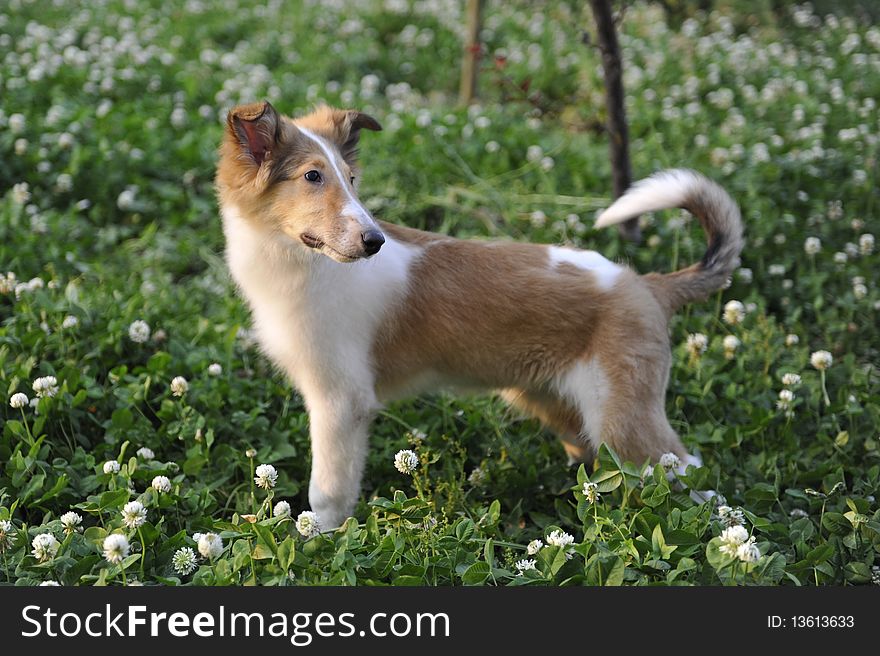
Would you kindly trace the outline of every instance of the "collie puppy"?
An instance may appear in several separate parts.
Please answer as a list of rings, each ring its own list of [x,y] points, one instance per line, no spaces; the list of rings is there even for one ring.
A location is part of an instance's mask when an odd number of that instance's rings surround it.
[[[216,178],[229,269],[251,311],[258,340],[267,356],[285,372],[303,397],[309,414],[312,456],[309,501],[324,531],[339,525],[352,512],[360,492],[371,420],[386,401],[441,388],[494,390],[515,407],[539,419],[558,434],[572,459],[589,461],[602,441],[635,463],[656,462],[663,453],[674,452],[684,464],[695,463],[666,419],[664,401],[671,360],[667,322],[677,309],[721,289],[737,265],[743,242],[739,208],[722,188],[692,170],[667,170],[639,183],[598,217],[597,226],[609,226],[646,212],[678,206],[697,216],[709,240],[702,261],[674,273],[641,275],[594,252],[550,245],[459,239],[377,221],[359,200],[356,150],[362,130],[381,130],[377,120],[357,111],[320,107],[306,116],[289,119],[265,102],[237,107],[228,114]]]

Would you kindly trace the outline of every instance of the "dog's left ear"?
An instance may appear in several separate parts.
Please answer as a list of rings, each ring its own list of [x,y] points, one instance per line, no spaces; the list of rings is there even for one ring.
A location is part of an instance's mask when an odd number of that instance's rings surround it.
[[[376,119],[364,113],[354,110],[336,110],[334,118],[336,125],[336,132],[337,142],[344,159],[351,165],[355,164],[357,156],[357,149],[361,130],[381,131],[382,127]]]

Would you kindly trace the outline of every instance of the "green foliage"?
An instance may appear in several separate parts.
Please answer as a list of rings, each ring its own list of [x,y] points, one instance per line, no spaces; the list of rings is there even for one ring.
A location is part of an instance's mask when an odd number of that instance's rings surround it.
[[[675,428],[706,465],[676,471],[654,463],[628,463],[604,445],[593,462],[566,468],[563,448],[535,422],[518,419],[496,399],[433,397],[391,405],[375,423],[361,504],[341,529],[312,536],[298,514],[307,507],[308,421],[301,398],[255,348],[247,313],[227,277],[212,180],[224,112],[233,104],[268,97],[283,113],[300,113],[319,100],[361,108],[378,117],[386,129],[362,140],[363,200],[379,218],[464,236],[501,236],[592,248],[644,271],[671,271],[699,259],[705,247],[700,229],[677,214],[644,218],[645,244],[635,245],[589,227],[609,188],[599,54],[580,40],[591,18],[569,3],[491,2],[487,8],[480,106],[456,108],[459,15],[418,2],[418,12],[397,12],[393,3],[272,3],[89,3],[78,9],[18,0],[0,11],[0,458],[0,584],[163,585],[833,585],[877,583],[880,475],[876,250],[878,125],[880,33],[874,26],[787,8],[782,21],[754,25],[722,10],[669,27],[656,4],[634,4],[621,24],[635,174],[677,165],[700,169],[729,188],[743,209],[748,244],[730,289],[682,311],[671,323],[673,357],[667,412]],[[16,392],[35,399],[34,380],[54,376],[57,389],[20,408],[9,405]],[[420,464],[411,478],[393,468],[394,453],[405,447],[416,451]],[[278,470],[271,490],[256,486],[254,469],[265,462]],[[834,363],[820,374],[809,362],[818,349],[831,352]],[[128,545],[111,564],[104,553],[109,536]],[[734,299],[745,306],[742,319],[725,320],[724,305]],[[147,511],[140,526],[122,511],[135,501]],[[705,352],[686,344],[695,332],[707,336]],[[804,252],[809,236],[822,240],[817,251]]]

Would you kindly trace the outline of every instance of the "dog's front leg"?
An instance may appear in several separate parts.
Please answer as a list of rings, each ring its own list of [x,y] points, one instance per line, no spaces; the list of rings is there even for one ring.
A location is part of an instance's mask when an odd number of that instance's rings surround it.
[[[352,512],[359,496],[366,455],[369,426],[375,411],[371,404],[360,402],[345,394],[336,394],[331,397],[324,397],[318,402],[309,403],[310,429],[312,456],[312,466],[309,489],[309,500],[312,510],[317,513],[321,529],[326,530],[338,527]]]

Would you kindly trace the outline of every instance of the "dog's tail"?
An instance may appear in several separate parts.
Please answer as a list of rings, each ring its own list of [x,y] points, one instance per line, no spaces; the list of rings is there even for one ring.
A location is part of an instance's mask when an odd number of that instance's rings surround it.
[[[744,244],[742,223],[738,206],[722,187],[696,172],[684,169],[673,169],[660,172],[637,183],[598,216],[595,227],[604,227],[620,223],[642,213],[673,208],[682,208],[696,216],[707,235],[708,247],[700,262],[671,274],[649,274],[644,277],[655,295],[670,315],[685,304],[698,300],[702,300],[723,287],[740,262],[739,256]]]

